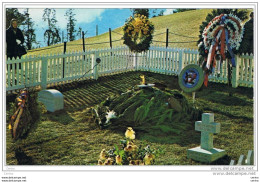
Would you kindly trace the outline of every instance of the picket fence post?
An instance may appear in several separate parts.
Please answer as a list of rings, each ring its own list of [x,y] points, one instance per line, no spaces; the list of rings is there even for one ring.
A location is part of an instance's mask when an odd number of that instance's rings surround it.
[[[233,88],[237,88],[239,84],[239,70],[241,59],[238,55],[235,56],[236,66],[236,67],[231,68],[233,69],[232,72],[232,82],[231,80],[232,86]]]
[[[98,78],[98,71],[97,67],[96,63],[97,65],[96,60],[96,51],[91,55],[92,63],[92,69],[93,79],[97,80]]]
[[[185,50],[181,49],[177,52],[179,52],[179,65],[178,76],[182,70],[184,66],[183,55],[184,51]]]
[[[134,57],[133,62],[133,66],[136,71],[137,71],[137,59],[138,53],[134,52],[133,55],[133,59]]]
[[[42,89],[46,89],[47,87],[47,77],[48,63],[48,58],[45,56],[43,56],[42,59],[42,63],[41,78],[41,87]]]

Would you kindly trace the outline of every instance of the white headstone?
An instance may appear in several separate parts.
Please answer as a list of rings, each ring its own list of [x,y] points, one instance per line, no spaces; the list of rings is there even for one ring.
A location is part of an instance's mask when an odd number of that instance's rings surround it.
[[[43,90],[38,93],[38,101],[43,103],[48,111],[53,112],[57,111],[58,110],[64,109],[64,96],[57,90],[53,89],[49,89],[47,90]]]

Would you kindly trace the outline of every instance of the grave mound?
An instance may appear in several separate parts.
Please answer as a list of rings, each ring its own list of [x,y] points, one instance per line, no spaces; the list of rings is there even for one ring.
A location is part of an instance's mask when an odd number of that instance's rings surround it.
[[[195,134],[194,131],[194,123],[201,119],[202,111],[196,107],[190,102],[177,90],[162,90],[155,88],[147,88],[143,89],[134,89],[120,95],[107,98],[106,100],[99,105],[95,106],[92,111],[96,123],[102,128],[107,128],[121,133],[127,127],[133,127],[138,134],[137,138],[154,142],[167,143],[175,143],[186,144],[191,142]],[[116,118],[112,117],[108,123],[108,115],[112,113],[111,111],[115,111]]]

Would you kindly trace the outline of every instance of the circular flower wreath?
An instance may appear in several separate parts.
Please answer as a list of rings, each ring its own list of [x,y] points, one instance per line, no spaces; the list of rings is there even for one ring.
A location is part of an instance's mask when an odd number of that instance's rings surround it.
[[[128,20],[127,18],[125,25],[123,26],[124,36],[123,34],[124,44],[125,44],[129,47],[131,51],[136,52],[140,52],[148,50],[152,41],[153,38],[154,26],[148,19],[146,16],[138,14],[138,16],[136,13],[133,19],[132,15]]]
[[[244,29],[241,25],[241,20],[236,16],[232,14],[226,15],[227,14],[222,14],[219,16],[217,16],[211,21],[209,23],[205,28],[202,34],[203,41],[198,45],[199,47],[204,46],[205,50],[209,50],[212,42],[216,37],[219,31],[223,26],[228,30],[229,40],[229,44],[230,48],[234,50],[238,50],[240,46],[240,42],[241,42],[243,37]]]

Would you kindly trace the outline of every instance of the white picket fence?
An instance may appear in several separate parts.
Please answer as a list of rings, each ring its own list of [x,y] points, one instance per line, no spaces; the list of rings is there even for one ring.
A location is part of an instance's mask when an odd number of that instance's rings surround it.
[[[130,71],[147,71],[171,75],[178,75],[185,66],[189,64],[199,64],[199,54],[197,50],[172,48],[156,47],[151,47],[149,51],[135,54],[129,51],[128,47],[123,46],[111,49],[109,48],[105,49],[91,50],[84,52],[74,52],[63,54],[59,54],[39,56],[23,56],[22,59],[12,60],[7,60],[6,65],[6,91],[10,91],[28,87],[41,86],[42,88],[46,88],[51,85],[62,84],[80,79],[96,79],[100,76]],[[253,87],[254,69],[254,59],[253,55],[247,55],[236,56],[236,61],[237,67],[233,69],[232,82],[233,87],[242,86],[249,87]],[[227,62],[225,61],[221,69],[220,75],[213,74],[209,77],[209,81],[221,83],[227,83],[228,80],[227,75]],[[102,63],[96,65],[96,58],[100,58]],[[21,63],[21,69],[13,69],[19,66]]]

